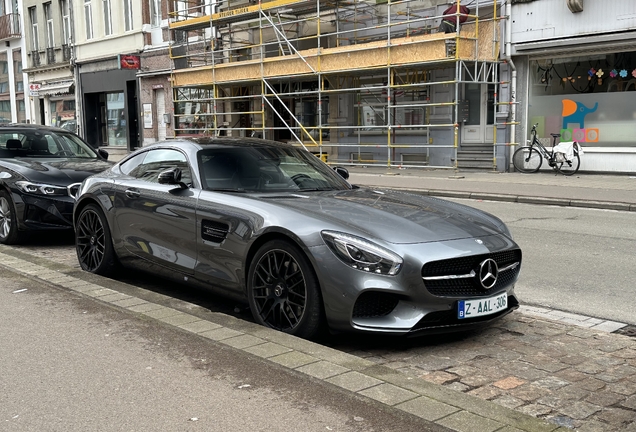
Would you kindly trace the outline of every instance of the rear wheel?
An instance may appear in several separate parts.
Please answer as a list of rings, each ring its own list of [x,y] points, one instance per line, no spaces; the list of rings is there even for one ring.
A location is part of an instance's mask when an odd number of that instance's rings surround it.
[[[574,156],[571,161],[566,161],[562,163],[557,163],[557,167],[558,171],[567,176],[573,175],[579,170],[580,164],[580,157],[578,151],[574,150]]]
[[[75,229],[75,236],[76,250],[79,263],[83,270],[93,273],[105,276],[109,276],[113,274],[118,265],[112,242],[110,230],[105,216],[100,208],[94,204],[89,204],[83,209],[78,217]]]
[[[532,147],[521,147],[516,150],[513,155],[513,164],[516,170],[523,173],[535,173],[540,169],[543,159],[537,148],[530,146]]]
[[[18,229],[17,212],[13,201],[9,193],[4,190],[0,190],[0,243],[8,245],[18,244],[23,240],[23,235]]]
[[[319,284],[312,267],[305,255],[298,247],[286,241],[280,240],[273,240],[263,245],[257,252],[250,266],[247,285],[250,308],[256,321],[265,326],[304,338],[311,338],[316,336],[323,327],[323,307]]]

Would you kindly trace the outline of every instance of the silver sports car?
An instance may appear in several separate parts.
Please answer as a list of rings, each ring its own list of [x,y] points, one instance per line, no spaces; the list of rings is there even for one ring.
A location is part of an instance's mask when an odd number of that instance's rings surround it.
[[[249,138],[209,138],[161,142],[134,152],[107,171],[84,180],[78,192],[74,212],[77,255],[83,270],[109,276],[122,266],[160,273],[189,284],[202,285],[247,301],[257,323],[309,339],[323,329],[416,335],[428,332],[455,331],[487,324],[519,307],[513,290],[520,271],[522,253],[502,220],[470,207],[439,199],[390,190],[370,190],[347,183],[348,171],[340,167],[333,169],[309,152],[287,144]]]

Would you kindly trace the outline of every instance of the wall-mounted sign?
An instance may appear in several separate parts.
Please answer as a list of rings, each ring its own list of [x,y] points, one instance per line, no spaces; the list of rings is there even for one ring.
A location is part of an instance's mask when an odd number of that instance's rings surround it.
[[[148,103],[144,103],[143,105],[143,109],[142,114],[144,127],[145,129],[149,129],[153,128],[153,121],[152,104]]]
[[[39,91],[41,87],[41,85],[39,84],[29,84],[29,96],[34,97],[40,96],[39,95]]]
[[[119,56],[118,54],[119,66],[120,69],[140,69],[140,56],[136,55],[124,55],[120,54]]]
[[[162,84],[153,84],[152,87],[152,89],[163,89],[164,87],[164,85]]]

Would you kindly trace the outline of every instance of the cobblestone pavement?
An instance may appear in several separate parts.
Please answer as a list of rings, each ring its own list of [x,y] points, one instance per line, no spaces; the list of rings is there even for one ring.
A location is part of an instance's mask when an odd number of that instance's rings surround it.
[[[560,314],[561,321],[549,319],[551,315],[531,307],[524,307],[484,330],[467,334],[409,339],[366,338],[339,336],[328,340],[327,345],[399,371],[414,379],[421,379],[501,405],[582,432],[636,431],[636,339],[607,331],[621,327],[620,323],[604,322],[590,318],[575,326],[576,318],[573,314]],[[22,246],[20,251],[78,268],[73,246],[68,244],[61,246]]]

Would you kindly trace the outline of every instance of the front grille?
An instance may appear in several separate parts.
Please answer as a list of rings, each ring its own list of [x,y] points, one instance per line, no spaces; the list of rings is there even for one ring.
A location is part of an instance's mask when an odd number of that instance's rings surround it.
[[[522,254],[520,248],[499,252],[448,259],[426,263],[422,269],[422,277],[449,276],[467,275],[472,271],[479,275],[479,266],[485,259],[492,258],[500,269],[504,268],[515,263],[521,263]],[[450,279],[424,280],[424,286],[433,295],[443,297],[461,297],[482,296],[488,292],[495,292],[506,287],[515,280],[520,270],[520,264],[514,268],[499,273],[496,284],[491,289],[486,291],[481,285],[477,277]]]
[[[358,298],[353,309],[353,318],[371,318],[385,316],[392,312],[397,305],[399,301],[398,297],[392,294],[372,291],[362,293]]]

